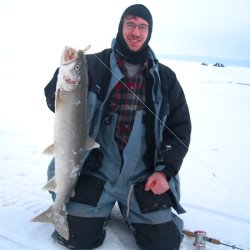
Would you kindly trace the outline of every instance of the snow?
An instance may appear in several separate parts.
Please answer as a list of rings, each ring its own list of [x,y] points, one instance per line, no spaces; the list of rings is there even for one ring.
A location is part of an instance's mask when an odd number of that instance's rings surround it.
[[[174,70],[183,87],[190,109],[193,127],[191,146],[188,154],[185,159],[180,173],[182,196],[181,203],[188,212],[181,216],[185,223],[185,229],[193,231],[198,230],[203,230],[207,232],[207,236],[217,238],[223,243],[234,245],[243,249],[250,249],[250,175],[249,171],[250,153],[250,118],[249,114],[250,100],[250,68],[226,66],[224,69],[211,66],[202,66],[198,63],[174,61],[163,61]],[[36,55],[32,55],[26,60],[17,60],[12,56],[7,63],[5,58],[0,61],[1,76],[0,109],[0,168],[0,248],[4,250],[45,249],[49,250],[66,249],[54,242],[50,236],[54,229],[50,224],[30,223],[31,218],[48,208],[52,202],[49,194],[42,189],[46,181],[46,171],[51,158],[41,154],[42,150],[52,142],[53,122],[53,114],[47,108],[43,94],[43,88],[50,79],[57,65],[52,66],[51,62],[46,63],[42,61],[35,64],[31,63]],[[138,249],[130,232],[122,220],[117,207],[115,207],[108,225],[106,238],[103,245],[98,249],[103,250],[117,249],[121,250],[125,249],[134,250]],[[196,249],[193,245],[194,239],[185,237],[181,249],[185,250]],[[206,243],[206,249],[230,249],[226,246]]]

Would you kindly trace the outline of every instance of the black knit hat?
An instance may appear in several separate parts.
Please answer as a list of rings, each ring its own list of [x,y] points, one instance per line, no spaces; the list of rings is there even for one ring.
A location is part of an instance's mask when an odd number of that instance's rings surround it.
[[[118,54],[121,57],[125,60],[134,64],[141,63],[146,59],[147,52],[149,47],[148,44],[150,40],[153,27],[153,21],[152,16],[149,10],[144,5],[140,4],[136,4],[129,6],[123,13],[121,17],[116,38],[115,50]],[[146,40],[140,50],[135,52],[130,50],[125,41],[123,35],[123,26],[124,18],[129,15],[136,16],[142,18],[148,22],[149,27],[149,31],[148,36]]]
[[[126,9],[125,10],[123,14],[122,13],[121,22],[123,23],[124,18],[129,15],[136,16],[141,18],[147,21],[149,25],[149,30],[152,30],[153,25],[153,21],[152,16],[149,10],[144,5],[140,4],[135,4],[130,6]]]

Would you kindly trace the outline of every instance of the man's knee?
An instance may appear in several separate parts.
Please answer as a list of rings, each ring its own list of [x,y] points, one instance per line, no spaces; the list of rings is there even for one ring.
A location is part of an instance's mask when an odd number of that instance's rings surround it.
[[[175,223],[172,221],[170,221],[165,223],[152,225],[148,224],[136,223],[132,224],[135,230],[134,234],[135,236],[136,241],[142,250],[178,250],[180,246],[180,244],[182,240],[182,235],[179,230]]]
[[[96,248],[102,244],[104,240],[105,236],[104,226],[106,219],[107,218],[97,218],[99,217],[91,218],[87,218],[79,217],[68,215],[67,218],[68,219],[69,231],[70,235],[69,236],[69,240],[66,240],[63,238],[56,232],[51,236],[61,244],[71,249],[92,249]]]

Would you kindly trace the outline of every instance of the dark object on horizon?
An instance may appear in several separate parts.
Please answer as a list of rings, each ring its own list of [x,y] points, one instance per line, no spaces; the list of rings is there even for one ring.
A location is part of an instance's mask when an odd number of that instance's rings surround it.
[[[206,66],[208,66],[208,64],[203,62],[201,65]]]
[[[226,67],[221,63],[216,62],[213,66],[218,67]]]

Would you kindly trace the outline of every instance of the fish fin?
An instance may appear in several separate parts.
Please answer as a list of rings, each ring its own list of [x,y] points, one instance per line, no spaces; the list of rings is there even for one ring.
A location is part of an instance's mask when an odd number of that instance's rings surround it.
[[[56,230],[61,236],[67,240],[69,239],[69,231],[67,219],[66,214],[66,213],[63,209],[60,213],[56,211],[54,211],[54,209],[53,205],[48,208],[48,209],[32,219],[31,222],[32,222],[50,223],[54,225]]]
[[[84,53],[90,49],[91,47],[91,45],[89,45],[84,49],[83,50]]]
[[[55,102],[55,104],[56,112],[60,111],[60,110],[62,106],[61,96],[60,91],[61,91],[59,87],[56,91]]]
[[[44,185],[43,189],[50,191],[56,192],[56,186],[57,188],[56,181],[55,177],[53,177]]]
[[[53,212],[53,205],[51,206],[45,211],[35,217],[30,221],[32,222],[37,222],[48,223],[52,223],[51,219]]]
[[[92,150],[94,148],[99,148],[100,146],[94,139],[89,136],[87,136],[85,147],[85,151]]]
[[[54,155],[55,151],[55,147],[54,144],[49,145],[47,148],[46,147],[43,151],[43,154]]]

